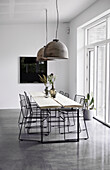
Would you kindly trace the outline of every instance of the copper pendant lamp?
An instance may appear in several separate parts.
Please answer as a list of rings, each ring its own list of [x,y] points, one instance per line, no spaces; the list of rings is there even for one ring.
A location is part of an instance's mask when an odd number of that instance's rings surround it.
[[[53,41],[47,44],[44,50],[44,58],[48,58],[48,60],[59,59],[68,59],[68,50],[65,44],[61,42],[57,39],[54,39]]]
[[[44,54],[44,52],[45,46],[43,47],[38,51],[36,61],[45,61]]]
[[[44,50],[44,58],[48,60],[61,59],[68,59],[68,50],[65,44],[61,42],[57,39],[58,30],[59,22],[59,18],[58,5],[58,1],[56,0],[56,4],[57,18],[57,24],[56,31],[56,35],[55,39],[52,40],[54,41],[49,42],[46,46]]]
[[[56,0],[56,4],[57,18],[57,24],[56,31],[56,35],[55,39],[47,44],[47,8],[46,11],[46,46],[43,47],[38,51],[36,61],[44,61],[58,59],[68,59],[68,50],[65,44],[61,42],[57,39],[58,30],[59,22],[59,18],[58,5],[58,1]]]

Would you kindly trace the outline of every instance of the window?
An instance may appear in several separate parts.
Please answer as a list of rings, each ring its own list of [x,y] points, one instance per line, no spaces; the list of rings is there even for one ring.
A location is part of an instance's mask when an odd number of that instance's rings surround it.
[[[85,58],[85,93],[90,92],[88,93],[93,93],[95,101],[96,113],[96,117],[101,121],[108,124],[110,123],[110,114],[109,110],[110,96],[109,97],[110,91],[109,89],[110,85],[110,63],[108,59],[110,58],[110,16],[105,16],[107,17],[103,20],[94,24],[93,22],[92,26],[87,26],[87,28],[85,30],[85,42],[87,42],[87,44],[85,44],[85,49],[86,53]]]
[[[106,91],[105,84],[106,84],[105,80],[106,76],[105,78],[106,74],[104,73],[106,73],[105,64],[106,58],[105,49],[105,45],[101,45],[103,46],[98,46],[97,49],[97,70],[96,75],[97,73],[96,77],[97,77],[96,83],[97,87],[96,85],[97,90],[96,88],[96,92],[97,106],[96,104],[97,110],[97,115],[100,119],[100,120],[104,121],[105,117],[105,111],[106,107],[105,103]]]
[[[106,22],[101,22],[103,23],[100,23],[94,26],[89,29],[87,29],[87,34],[88,42],[87,40],[88,44],[90,44],[105,40],[106,38]]]
[[[108,39],[110,39],[110,16],[108,19]]]

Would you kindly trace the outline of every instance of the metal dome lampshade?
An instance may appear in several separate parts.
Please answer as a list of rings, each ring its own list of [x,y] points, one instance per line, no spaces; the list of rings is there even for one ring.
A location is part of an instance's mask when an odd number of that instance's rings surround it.
[[[44,54],[44,52],[45,46],[43,47],[38,51],[36,61],[45,61]]]
[[[59,39],[54,39],[53,41],[48,43],[45,48],[44,51],[44,58],[46,58],[50,60],[57,59],[68,59],[68,51],[66,45],[58,40]]]
[[[57,24],[56,31],[56,35],[55,39],[47,44],[44,50],[44,58],[48,60],[61,59],[68,59],[68,50],[65,44],[61,42],[57,39],[58,30],[59,22],[59,15],[58,8],[58,4],[57,0],[56,0],[56,4],[57,18]]]

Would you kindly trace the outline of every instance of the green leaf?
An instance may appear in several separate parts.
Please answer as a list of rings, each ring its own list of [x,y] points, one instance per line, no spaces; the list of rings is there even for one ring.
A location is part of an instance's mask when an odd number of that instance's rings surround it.
[[[45,75],[43,75],[43,77],[39,75],[39,77],[42,83],[44,83],[46,86],[47,80],[47,79]]]
[[[88,101],[90,98],[90,94],[88,92],[87,97]]]
[[[89,106],[92,106],[90,105],[94,104],[94,98],[92,96],[91,102],[90,100]]]
[[[90,110],[94,109],[94,104],[93,104],[90,109]]]

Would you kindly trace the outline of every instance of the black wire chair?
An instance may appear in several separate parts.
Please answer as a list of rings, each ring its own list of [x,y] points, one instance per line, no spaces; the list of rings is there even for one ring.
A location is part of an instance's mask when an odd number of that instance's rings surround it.
[[[75,101],[81,104],[82,106],[81,110],[80,108],[79,111],[79,133],[83,132],[81,131],[86,131],[86,137],[84,138],[79,138],[82,139],[88,139],[89,137],[86,123],[84,118],[83,111],[84,106],[85,102],[85,96],[81,95],[77,95],[77,93],[74,98],[74,102]],[[66,108],[62,109],[59,111],[61,115],[62,113],[65,118],[66,121],[67,119],[67,124],[66,124],[68,131],[65,133],[73,133],[74,131],[75,130],[70,130],[72,126],[75,126],[75,119],[77,116],[77,110],[72,108]],[[84,128],[81,127],[81,120],[83,120],[84,124]]]
[[[42,117],[41,114],[39,107],[38,109],[38,105],[36,108],[35,105],[31,107],[31,103],[28,96],[27,96],[20,94],[19,93],[20,99],[20,105],[21,107],[20,114],[18,119],[19,133],[18,139],[21,140],[33,140],[31,136],[29,135],[34,134],[40,134],[41,132],[41,120],[43,123],[43,125],[46,121],[46,125],[42,127],[48,129],[44,131],[44,134],[48,134],[49,132],[48,118],[48,114],[47,110],[44,110]],[[39,132],[38,130],[39,128]]]
[[[64,95],[69,98],[69,93],[66,93],[65,91]]]
[[[85,119],[84,118],[84,112],[85,100],[85,96],[84,95],[80,95],[76,94],[74,98],[74,102],[75,101],[81,104],[82,106],[82,107],[79,111],[79,126],[80,132],[85,131],[86,133],[86,137],[80,138],[81,139],[88,139],[89,137],[88,131]],[[82,125],[81,120],[83,121],[83,127],[82,127],[81,123]],[[75,112],[74,115],[75,117]]]
[[[64,95],[65,93],[63,91],[59,91],[60,94]]]
[[[19,131],[19,135],[18,139],[21,140],[23,139],[21,136],[23,128],[24,128],[24,130],[27,134],[28,132],[27,127],[30,127],[30,124],[35,123],[36,123],[36,117],[33,117],[30,110],[28,108],[26,103],[25,96],[21,94],[19,94],[20,100],[20,108],[21,106],[20,115],[18,121]]]
[[[61,123],[64,131],[63,135],[64,133],[64,140],[65,138],[65,118],[60,114],[59,113],[59,109],[49,109],[49,121],[50,127],[49,125],[50,129],[50,133],[51,132],[51,128],[53,127],[57,127],[59,131],[60,134],[60,129],[61,125]]]

